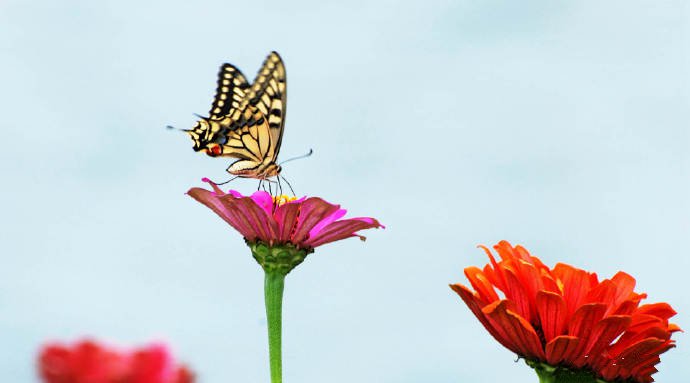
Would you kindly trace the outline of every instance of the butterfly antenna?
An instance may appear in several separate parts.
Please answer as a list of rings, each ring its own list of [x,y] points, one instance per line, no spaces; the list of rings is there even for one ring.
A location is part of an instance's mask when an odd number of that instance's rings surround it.
[[[283,176],[279,175],[279,177],[280,177],[286,182],[290,189],[293,195],[293,196],[297,196],[296,195],[293,188],[292,187],[288,180]]]
[[[182,129],[174,127],[170,125],[168,125],[165,127],[169,130],[174,130],[186,132],[192,131],[189,129]]]
[[[283,161],[278,164],[280,165],[295,160],[305,158],[311,156],[313,153],[313,149],[309,149],[309,152],[306,154],[288,159]]]

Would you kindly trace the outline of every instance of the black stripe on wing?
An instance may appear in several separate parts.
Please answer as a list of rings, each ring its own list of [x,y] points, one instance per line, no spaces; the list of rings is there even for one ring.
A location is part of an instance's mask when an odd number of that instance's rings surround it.
[[[218,76],[216,94],[209,114],[211,119],[220,119],[230,114],[235,110],[239,108],[249,87],[246,79],[239,69],[230,64],[226,63],[221,66]]]
[[[241,111],[248,106],[254,106],[265,115],[268,119],[272,139],[275,145],[276,153],[280,148],[284,126],[287,96],[286,79],[286,71],[282,60],[277,52],[271,52],[267,57],[248,91],[245,96],[236,115]]]

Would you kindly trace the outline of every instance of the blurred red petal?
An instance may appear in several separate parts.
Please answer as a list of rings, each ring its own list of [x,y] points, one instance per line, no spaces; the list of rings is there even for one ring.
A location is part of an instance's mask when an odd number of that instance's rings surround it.
[[[187,380],[179,380],[177,370],[172,357],[164,346],[160,344],[156,344],[125,352],[88,340],[69,345],[53,344],[45,345],[39,356],[38,366],[42,380],[46,383],[193,383],[193,377],[188,370],[185,376]]]

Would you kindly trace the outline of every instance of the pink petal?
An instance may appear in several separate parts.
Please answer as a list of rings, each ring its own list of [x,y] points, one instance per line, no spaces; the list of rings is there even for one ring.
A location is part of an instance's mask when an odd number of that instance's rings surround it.
[[[384,229],[387,227],[386,226],[379,223],[376,219],[369,217],[353,217],[348,219],[358,220],[366,222],[370,224],[374,224],[379,225],[377,226]]]
[[[241,198],[246,196],[243,195],[239,192],[235,190],[229,190],[228,193],[229,194],[236,198]]]
[[[278,226],[278,240],[281,242],[285,242],[289,241],[292,233],[297,223],[301,207],[301,203],[293,203],[289,202],[277,207],[274,215],[274,219]]]
[[[203,179],[202,177],[202,182],[205,182],[210,184],[212,188],[216,195],[221,196],[226,194],[218,187],[218,185],[213,182],[209,179],[204,177]]]
[[[343,209],[338,209],[315,225],[309,232],[309,238],[312,238],[320,232],[324,227],[337,220],[341,218],[346,214],[347,210]]]
[[[259,206],[252,198],[245,197],[236,199],[230,196],[220,197],[228,206],[232,205],[237,208],[238,214],[247,220],[247,221],[258,234],[258,238],[267,243],[272,243],[277,237],[278,227],[271,215],[267,214],[263,207]]]
[[[314,226],[327,217],[335,212],[339,207],[331,204],[318,197],[310,197],[302,203],[296,227],[291,239],[292,243],[299,245],[309,238],[309,233]]]
[[[257,191],[252,194],[251,199],[260,207],[264,210],[269,217],[272,216],[273,208],[274,201],[272,196],[268,193],[264,191]]]
[[[186,193],[191,197],[213,210],[216,214],[229,224],[245,238],[249,240],[255,240],[259,234],[249,222],[241,216],[238,210],[234,208],[230,208],[225,204],[220,201],[218,196],[213,192],[200,188],[192,188]]]
[[[334,222],[322,229],[315,237],[307,239],[304,243],[309,246],[314,248],[322,245],[328,243],[358,235],[363,240],[366,238],[355,233],[358,231],[366,229],[382,227],[378,222],[378,221],[370,219],[365,220],[355,219],[354,218]]]
[[[199,188],[193,188],[187,193],[193,198],[210,208],[219,216],[244,236],[247,240],[252,241],[259,239],[266,242],[270,242],[276,237],[277,227],[271,216],[267,215],[264,209],[258,205],[249,197],[245,197],[237,198],[230,194],[219,196],[215,193]]]

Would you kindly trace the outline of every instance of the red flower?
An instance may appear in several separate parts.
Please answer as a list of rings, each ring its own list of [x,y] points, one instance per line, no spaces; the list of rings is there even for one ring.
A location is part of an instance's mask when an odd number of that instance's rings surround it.
[[[183,366],[177,366],[165,345],[155,344],[130,352],[123,352],[101,345],[89,340],[85,340],[70,346],[59,344],[51,344],[44,346],[39,357],[39,371],[44,383],[194,383],[193,374]]]
[[[260,241],[270,246],[290,243],[301,249],[312,249],[327,243],[355,236],[366,239],[356,233],[360,230],[383,227],[376,219],[364,217],[341,219],[347,211],[337,205],[333,205],[318,197],[296,199],[283,196],[275,198],[265,191],[258,191],[249,196],[244,196],[233,190],[226,194],[212,182],[203,179],[211,184],[213,191],[197,188],[189,189],[188,194],[196,200],[210,208],[225,221],[242,234],[249,243]]]
[[[645,383],[654,381],[651,375],[657,371],[655,365],[660,362],[660,354],[675,346],[670,334],[681,329],[667,320],[676,314],[668,303],[639,304],[647,295],[634,293],[635,279],[620,271],[612,278],[600,282],[595,274],[559,263],[552,270],[521,246],[513,247],[505,240],[494,246],[501,259],[498,263],[489,250],[482,246],[491,261],[483,268],[467,267],[465,273],[475,291],[460,284],[451,285],[492,336],[505,347],[528,360],[579,371],[588,371],[607,381],[618,380]],[[498,296],[495,287],[503,293],[504,299]]]

